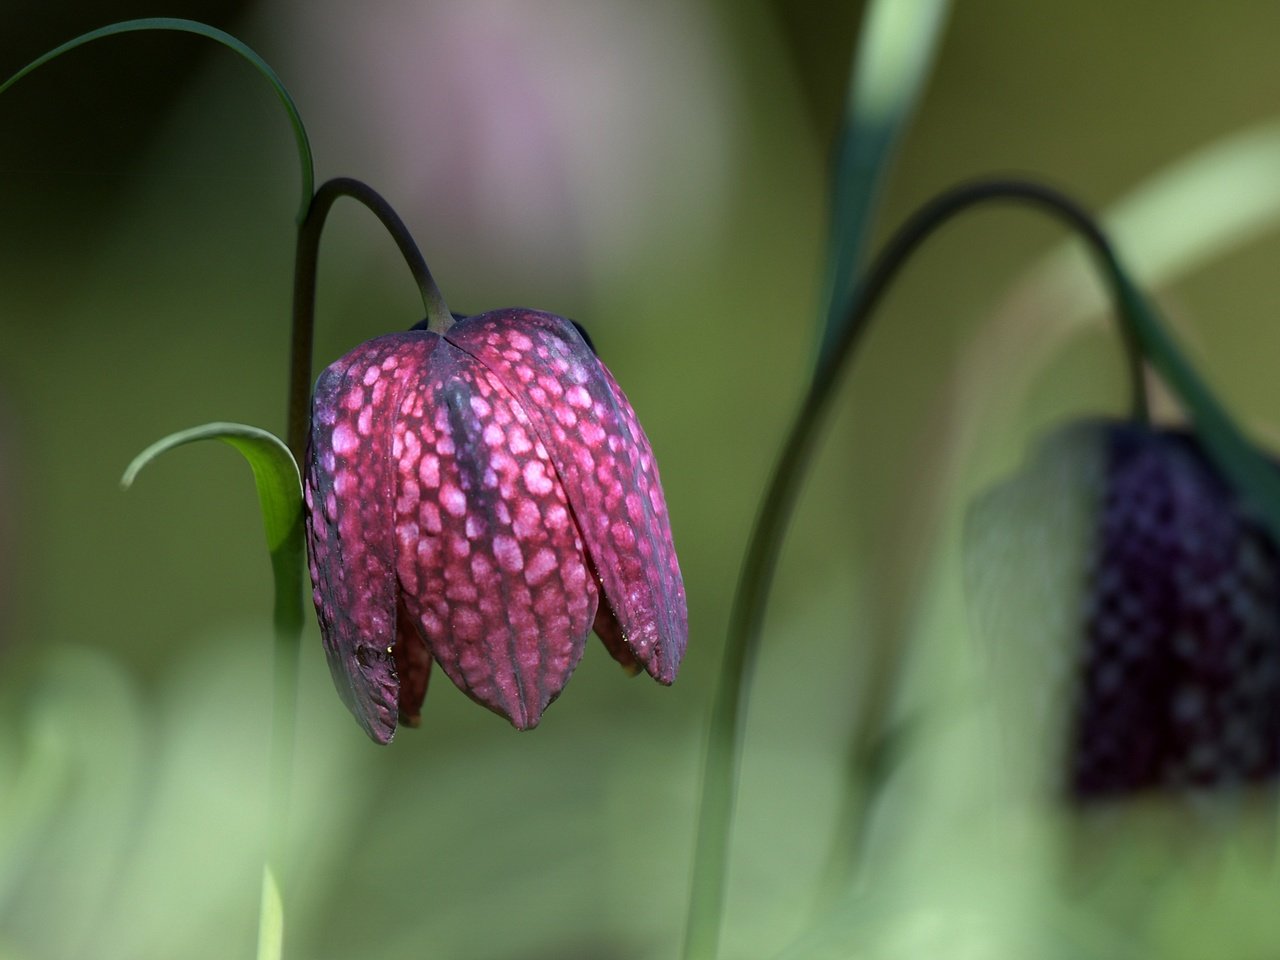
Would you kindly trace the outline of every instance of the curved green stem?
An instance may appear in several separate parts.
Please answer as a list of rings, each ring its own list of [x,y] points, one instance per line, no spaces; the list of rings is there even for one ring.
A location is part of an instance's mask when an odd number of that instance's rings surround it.
[[[310,143],[295,103],[277,74],[255,51],[230,34],[201,22],[177,18],[142,18],[112,24],[81,35],[47,52],[18,71],[0,85],[0,94],[38,68],[64,54],[94,40],[126,33],[152,31],[172,31],[188,33],[211,39],[234,51],[256,68],[272,86],[288,115],[295,139],[299,156],[301,177],[301,200],[297,216],[299,224],[305,219],[314,188],[314,165]]]
[[[1067,223],[1088,243],[1114,297],[1119,313],[1132,393],[1131,406],[1135,418],[1146,419],[1147,403],[1141,371],[1144,352],[1184,404],[1209,452],[1226,476],[1247,495],[1278,538],[1280,534],[1280,476],[1250,445],[1166,331],[1155,310],[1130,279],[1109,242],[1090,216],[1069,198],[1050,188],[1024,181],[992,180],[961,185],[945,192],[924,206],[899,229],[855,291],[846,321],[831,350],[824,353],[771,476],[751,536],[739,578],[707,742],[695,848],[691,898],[684,950],[685,960],[709,960],[716,955],[726,879],[729,836],[748,692],[758,651],[767,596],[800,481],[839,378],[854,355],[873,312],[911,254],[944,223],[969,208],[987,202],[1025,202]],[[860,826],[867,814],[865,806],[859,812]]]
[[[287,443],[298,463],[303,465],[308,426],[319,244],[325,222],[334,202],[341,196],[352,197],[373,212],[395,241],[417,284],[430,329],[440,333],[452,323],[452,315],[422,255],[403,221],[385,199],[365,183],[351,178],[334,178],[324,183],[316,193],[298,229],[295,259],[292,332],[287,424]]]

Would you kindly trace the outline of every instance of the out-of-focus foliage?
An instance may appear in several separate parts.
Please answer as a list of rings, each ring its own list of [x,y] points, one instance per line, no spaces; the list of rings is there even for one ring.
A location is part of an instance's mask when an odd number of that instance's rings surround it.
[[[314,629],[306,634],[292,838],[285,880],[286,956],[646,958],[672,956],[680,939],[701,729],[743,541],[766,468],[814,354],[833,97],[813,98],[816,76],[845,77],[847,44],[795,41],[851,23],[847,4],[815,3],[803,31],[781,26],[776,5],[706,2],[520,4],[496,0],[364,5],[270,0],[254,4],[184,2],[163,13],[204,18],[250,42],[290,86],[313,138],[319,175],[355,174],[385,193],[414,229],[451,304],[470,311],[520,302],[581,318],[643,418],[660,462],[690,599],[691,652],[673,689],[624,682],[597,649],[537,732],[518,736],[441,683],[431,693],[422,726],[384,751],[368,746],[333,694]],[[271,586],[252,489],[226,452],[193,447],[123,498],[115,484],[128,459],[156,437],[210,419],[282,427],[297,166],[287,125],[252,70],[191,37],[105,40],[0,97],[0,533],[9,622],[0,621],[0,958],[231,956],[252,952],[264,844]],[[1055,300],[1037,287],[981,342],[1011,283],[1062,240],[1053,227],[1004,211],[953,226],[907,271],[846,385],[783,558],[748,729],[724,957],[1267,957],[1277,938],[1266,810],[1175,812],[1154,805],[1068,820],[1011,787],[994,693],[1019,680],[970,642],[954,535],[968,495],[1020,460],[1032,436],[1064,416],[1119,410],[1124,394],[1114,340],[1096,331],[1064,338],[1026,386],[1012,375]],[[1036,171],[1101,209],[1190,151],[1274,118],[1274,14],[1256,5],[998,1],[955,5],[935,72],[881,208],[885,226],[941,185],[990,169]],[[1248,246],[1210,247],[1191,215],[1175,224],[1198,250],[1161,290],[1203,371],[1247,424],[1266,425],[1274,407],[1276,233],[1259,228]],[[856,878],[815,916],[845,782],[845,757],[869,644],[910,645],[911,681],[897,703],[903,731]],[[322,253],[317,363],[420,318],[413,285],[377,227],[357,211],[335,214]],[[21,3],[0,34],[0,73],[106,20],[162,12],[122,2],[92,7]],[[987,343],[992,361],[949,379],[968,343]],[[1137,233],[1121,250],[1142,268],[1147,242]]]

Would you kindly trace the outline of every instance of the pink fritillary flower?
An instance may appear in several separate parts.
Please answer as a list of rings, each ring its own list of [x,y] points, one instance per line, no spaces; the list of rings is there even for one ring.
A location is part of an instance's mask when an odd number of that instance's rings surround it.
[[[654,453],[624,393],[570,321],[550,314],[513,308],[461,319],[442,334],[423,330],[385,335],[362,344],[324,371],[317,382],[305,476],[306,525],[314,598],[331,671],[340,694],[367,733],[378,743],[390,742],[399,720],[416,726],[433,661],[470,697],[524,729],[533,727],[567,682],[593,629],[624,668],[672,683],[688,640],[685,596]]]

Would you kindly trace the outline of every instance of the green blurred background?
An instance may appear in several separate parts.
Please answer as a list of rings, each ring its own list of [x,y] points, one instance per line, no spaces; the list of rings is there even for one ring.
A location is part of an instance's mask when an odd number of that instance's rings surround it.
[[[242,37],[274,66],[294,95],[313,140],[319,177],[355,175],[382,191],[407,220],[455,310],[531,305],[581,319],[638,410],[659,457],[690,601],[690,654],[673,689],[625,678],[596,644],[538,730],[520,736],[436,677],[418,731],[403,731],[388,750],[369,744],[333,694],[313,625],[305,640],[286,950],[294,957],[641,958],[674,956],[682,929],[702,738],[738,565],[758,495],[814,355],[829,160],[860,4],[741,0],[392,2],[4,3],[0,76],[73,35],[121,18],[158,14],[199,18]],[[202,39],[171,34],[110,38],[42,69],[0,98],[0,958],[231,957],[252,952],[262,843],[270,657],[270,576],[248,470],[220,445],[187,448],[151,467],[127,496],[116,485],[130,457],[160,435],[215,419],[283,429],[297,166],[286,122],[267,85],[239,59]],[[723,956],[775,957],[805,935],[834,857],[853,720],[869,689],[867,651],[883,644],[923,650],[917,696],[941,703],[975,664],[953,561],[955,524],[967,492],[1016,464],[1031,437],[1065,415],[1121,411],[1124,393],[1115,338],[1028,273],[1063,241],[1058,228],[1021,212],[977,213],[930,245],[891,297],[839,400],[782,560],[749,723]],[[1269,4],[987,0],[955,5],[921,109],[888,182],[881,225],[958,179],[989,171],[1036,173],[1102,210],[1183,155],[1278,116],[1277,13]],[[887,796],[856,900],[789,956],[1114,956],[1106,927],[1040,938],[1058,894],[1037,899],[1040,824],[1018,843],[993,839],[992,739],[974,724],[946,722],[914,746],[900,785]],[[1196,246],[1197,218],[1174,224],[1195,254],[1159,291],[1202,368],[1248,425],[1273,428],[1277,234]],[[316,368],[367,338],[419,320],[415,289],[388,239],[354,203],[331,218],[321,261]],[[1248,871],[1237,882],[1215,871],[1219,921],[1242,945],[1225,953],[1177,933],[1187,889],[1140,907],[1166,956],[1273,956]]]

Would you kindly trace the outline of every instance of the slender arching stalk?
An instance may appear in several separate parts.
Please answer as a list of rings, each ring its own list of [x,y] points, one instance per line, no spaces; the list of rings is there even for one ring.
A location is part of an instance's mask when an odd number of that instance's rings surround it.
[[[347,196],[363,204],[378,218],[396,243],[417,284],[430,329],[441,333],[453,321],[450,311],[421,253],[401,218],[380,194],[361,181],[345,177],[328,180],[319,188],[298,228],[295,261],[287,420],[287,444],[299,464],[303,463],[306,442],[311,381],[317,272],[320,238],[329,212],[338,197]]]
[[[898,230],[856,289],[847,319],[833,348],[824,354],[790,430],[763,497],[740,572],[709,729],[695,842],[691,898],[683,954],[686,960],[711,960],[717,952],[724,896],[734,793],[736,788],[747,700],[759,647],[763,616],[778,556],[799,485],[839,378],[853,357],[876,307],[912,253],[943,224],[970,207],[989,202],[1026,202],[1067,224],[1088,243],[1117,304],[1131,390],[1133,416],[1145,421],[1148,407],[1142,373],[1144,353],[1178,395],[1203,435],[1207,448],[1226,476],[1251,497],[1275,533],[1280,534],[1280,480],[1246,440],[1167,334],[1153,307],[1132,282],[1104,234],[1085,211],[1061,192],[1029,181],[989,180],[960,185],[928,202]]]

